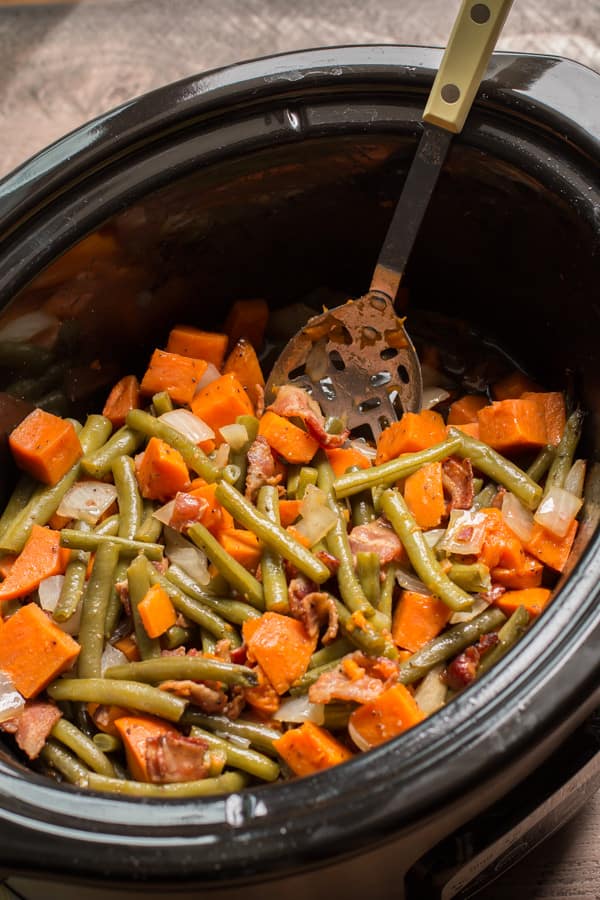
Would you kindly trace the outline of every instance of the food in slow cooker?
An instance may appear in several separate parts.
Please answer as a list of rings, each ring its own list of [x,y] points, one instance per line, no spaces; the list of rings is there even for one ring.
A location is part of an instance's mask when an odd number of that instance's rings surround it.
[[[0,520],[0,604],[0,726],[36,768],[82,787],[139,796],[191,796],[238,790],[248,783],[312,774],[391,739],[431,715],[495,664],[545,609],[557,577],[565,568],[577,530],[586,463],[575,457],[583,416],[578,408],[567,411],[563,393],[543,390],[517,370],[469,390],[436,386],[430,370],[425,409],[388,425],[376,443],[351,437],[340,420],[326,420],[310,396],[292,385],[281,386],[273,403],[264,410],[264,382],[258,355],[266,322],[265,303],[236,303],[223,334],[180,325],[170,332],[165,349],[156,349],[140,382],[130,373],[113,386],[101,415],[91,415],[82,423],[37,408],[13,429],[8,442],[22,474]]]

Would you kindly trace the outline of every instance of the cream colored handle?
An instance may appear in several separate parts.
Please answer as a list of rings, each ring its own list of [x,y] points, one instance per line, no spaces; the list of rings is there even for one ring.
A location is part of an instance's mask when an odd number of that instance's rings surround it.
[[[512,0],[463,0],[461,8],[452,30],[448,44],[424,111],[423,120],[458,134],[462,129],[482,79],[490,57],[512,4]]]

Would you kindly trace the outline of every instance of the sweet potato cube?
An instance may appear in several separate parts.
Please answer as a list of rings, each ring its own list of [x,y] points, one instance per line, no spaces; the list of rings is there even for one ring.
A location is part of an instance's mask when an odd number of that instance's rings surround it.
[[[170,353],[205,361],[211,363],[220,370],[222,366],[229,340],[226,334],[204,331],[187,325],[177,325],[170,331],[166,350]]]
[[[566,414],[564,397],[561,392],[525,392],[521,399],[528,399],[532,400],[538,404],[545,420],[548,443],[557,446],[561,439],[564,432],[566,421]]]
[[[55,485],[82,455],[82,449],[76,432],[71,422],[40,409],[35,409],[13,430],[9,437],[9,444],[16,463],[21,469],[45,484]]]
[[[392,624],[392,636],[395,643],[400,647],[414,653],[439,634],[448,622],[452,612],[441,600],[425,594],[404,590],[395,608]]]
[[[535,522],[530,539],[525,544],[525,549],[542,563],[559,572],[563,572],[565,568],[578,528],[578,523],[575,519],[571,524],[565,536],[561,538],[554,535],[539,524]]]
[[[447,421],[448,425],[459,425],[477,423],[478,419],[478,412],[488,404],[487,398],[481,395],[471,394],[461,397],[450,405]]]
[[[235,423],[238,416],[243,415],[252,415],[254,411],[252,403],[240,382],[233,374],[228,373],[208,384],[196,395],[191,404],[192,411],[213,430],[218,440],[219,434],[219,429],[223,426]]]
[[[399,421],[394,423],[383,431],[378,441],[377,448],[376,465],[398,457],[403,453],[416,452],[426,449],[445,440],[447,436],[444,420],[439,413],[429,410],[423,410],[419,413],[405,413]]]
[[[548,439],[544,412],[537,401],[525,398],[516,400],[510,399],[494,403],[481,409],[478,414],[480,440],[501,453],[509,454],[529,450],[537,450],[544,446]]]
[[[189,482],[189,472],[181,454],[165,442],[153,436],[148,443],[136,471],[138,483],[143,497],[147,499],[154,499],[165,501],[172,499],[180,491],[184,491]]]
[[[181,405],[190,405],[194,396],[200,379],[206,370],[208,364],[205,360],[192,358],[156,349],[152,355],[149,366],[142,380],[140,391],[147,396],[159,392],[166,391],[174,402]]]
[[[359,707],[350,715],[349,724],[350,729],[359,734],[361,739],[361,748],[364,742],[370,749],[389,740],[415,725],[425,717],[411,694],[403,684],[396,684],[382,693],[374,700]]]
[[[159,585],[153,585],[147,592],[137,607],[138,612],[147,635],[151,638],[158,638],[176,623],[176,613],[170,598],[164,589]]]
[[[250,656],[258,662],[269,681],[280,695],[286,693],[292,683],[305,674],[312,654],[316,645],[316,639],[309,637],[302,623],[288,616],[268,611],[259,618],[243,625],[243,634]]]
[[[419,527],[426,529],[438,527],[445,513],[445,503],[442,479],[442,466],[440,462],[435,462],[424,465],[416,472],[406,478],[404,485],[404,498]]]
[[[340,448],[326,449],[326,454],[333,471],[336,478],[346,473],[348,469],[355,467],[363,469],[370,468],[371,462],[369,458],[359,450],[351,447],[349,448]]]
[[[551,595],[551,591],[545,588],[536,587],[527,589],[508,591],[503,594],[495,601],[495,605],[499,607],[507,616],[511,616],[519,606],[524,606],[532,618],[539,616],[547,604]]]
[[[269,445],[275,452],[289,463],[307,463],[311,461],[318,449],[318,442],[308,433],[285,418],[271,411],[266,411],[260,420],[258,433],[266,439]]]
[[[224,374],[231,373],[235,376],[246,391],[253,405],[257,406],[262,396],[262,389],[265,385],[263,373],[255,349],[247,338],[240,338],[237,342],[226,360],[223,370]]]
[[[307,720],[300,727],[291,729],[273,742],[273,746],[292,771],[298,776],[307,776],[343,762],[351,758],[353,754],[325,729]]]
[[[114,727],[122,739],[124,744],[128,767],[134,779],[141,782],[151,782],[146,759],[146,745],[149,740],[158,738],[168,734],[178,734],[177,729],[157,718],[142,716],[127,715],[114,720]]]
[[[224,329],[229,336],[229,346],[233,348],[240,338],[246,338],[258,352],[262,348],[265,330],[269,315],[268,305],[264,299],[237,300],[232,306],[228,314]]]
[[[22,551],[16,558],[5,579],[0,585],[0,602],[14,599],[25,596],[37,589],[42,580],[51,576],[64,573],[70,555],[70,551],[60,546],[60,532],[34,524],[29,537]]]
[[[106,401],[102,414],[109,419],[115,428],[119,428],[124,425],[128,412],[141,407],[140,389],[138,379],[133,375],[129,375],[124,377],[114,385]]]

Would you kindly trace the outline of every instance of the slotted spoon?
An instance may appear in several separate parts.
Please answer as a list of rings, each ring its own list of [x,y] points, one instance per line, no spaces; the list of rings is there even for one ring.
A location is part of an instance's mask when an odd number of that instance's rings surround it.
[[[325,415],[341,418],[350,430],[368,427],[376,439],[383,428],[407,411],[419,411],[422,401],[422,379],[419,361],[402,319],[395,314],[394,305],[406,265],[454,134],[461,131],[513,0],[463,1],[423,114],[423,133],[387,232],[367,294],[312,318],[289,342],[275,363],[266,386],[266,399],[271,402],[279,385],[293,384],[308,391],[321,407]]]

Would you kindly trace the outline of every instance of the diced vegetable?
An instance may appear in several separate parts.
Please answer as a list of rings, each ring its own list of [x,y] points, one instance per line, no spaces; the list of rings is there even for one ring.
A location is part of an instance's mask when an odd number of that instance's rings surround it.
[[[548,438],[544,410],[534,399],[507,400],[495,402],[481,409],[478,414],[480,440],[501,453],[508,454],[539,449],[548,443]]]
[[[397,684],[382,693],[374,700],[361,706],[351,714],[348,725],[349,734],[360,750],[368,750],[389,740],[423,720],[424,714],[407,688],[401,684]]]
[[[121,379],[112,389],[108,397],[104,407],[102,413],[112,424],[115,428],[119,428],[124,425],[128,412],[133,409],[139,409],[141,406],[141,401],[140,388],[138,380],[134,375],[128,375]]]
[[[229,339],[226,334],[208,332],[186,325],[176,325],[169,334],[166,350],[170,353],[202,360],[213,364],[218,370],[222,367]]]
[[[53,575],[64,574],[69,555],[68,551],[60,547],[60,532],[34,524],[29,537],[22,551],[14,562],[8,575],[0,585],[0,601],[6,601],[26,596],[37,588],[41,581]]]
[[[137,478],[141,494],[144,498],[165,501],[170,499],[185,488],[189,483],[189,472],[181,454],[159,438],[152,437],[148,443],[137,470]]]
[[[430,595],[404,590],[395,608],[392,624],[392,635],[395,643],[400,647],[414,653],[440,633],[449,620],[452,612],[446,604]]]
[[[223,374],[233,374],[246,391],[254,407],[256,407],[261,397],[265,382],[255,349],[250,341],[242,336],[236,343],[228,357],[223,368]]]
[[[438,526],[445,514],[446,508],[442,479],[442,466],[440,462],[433,462],[423,466],[416,472],[406,478],[404,489],[404,498],[419,527],[426,529],[434,528]]]
[[[150,638],[158,638],[176,623],[176,613],[168,594],[158,585],[153,585],[146,594],[143,600],[138,604],[137,609],[146,632]]]
[[[35,409],[9,435],[9,444],[16,463],[21,469],[45,484],[55,485],[83,454],[80,442],[72,423],[68,420],[60,418],[41,409]]]
[[[218,436],[221,427],[235,422],[238,416],[252,415],[254,411],[253,405],[236,376],[230,373],[220,377],[199,391],[191,402],[191,406],[193,413],[205,422],[214,432]]]
[[[292,684],[306,672],[317,640],[310,637],[301,623],[287,616],[272,612],[266,612],[260,619],[244,622],[243,633],[249,654],[256,659],[269,681],[280,695],[286,693]]]
[[[397,422],[393,423],[381,433],[377,446],[376,465],[396,458],[402,454],[424,450],[442,442],[446,437],[445,423],[441,415],[435,411],[425,410],[418,414],[408,412]]]
[[[325,729],[307,720],[298,728],[289,730],[274,742],[275,749],[293,772],[299,776],[310,775],[346,761],[352,757],[351,751],[338,741]]]
[[[305,431],[283,417],[268,410],[260,419],[259,434],[265,438],[272,449],[288,463],[310,463],[318,448],[318,442]]]

